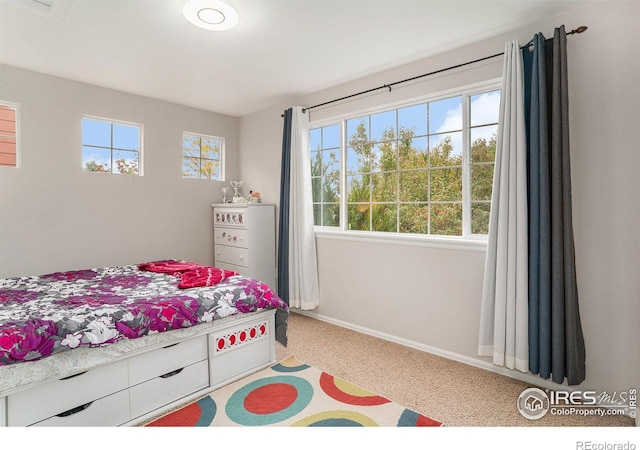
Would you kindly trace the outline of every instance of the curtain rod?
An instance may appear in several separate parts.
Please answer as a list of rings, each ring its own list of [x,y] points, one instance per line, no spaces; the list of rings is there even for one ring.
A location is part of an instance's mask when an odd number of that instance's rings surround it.
[[[316,108],[372,92],[383,89],[388,89],[390,93],[392,86],[422,78],[465,66],[504,55],[504,51],[496,54],[452,66],[446,68],[423,74],[373,88],[353,94],[332,100],[308,107],[302,109],[303,112]],[[587,30],[588,26],[581,26],[565,34],[570,35],[582,33]],[[532,44],[533,40],[521,47],[523,49],[528,47]]]

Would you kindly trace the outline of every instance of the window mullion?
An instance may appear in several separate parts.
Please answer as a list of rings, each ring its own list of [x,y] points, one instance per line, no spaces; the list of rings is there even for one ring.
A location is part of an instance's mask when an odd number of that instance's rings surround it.
[[[397,110],[396,111],[395,117],[396,119],[396,125],[395,148],[396,172],[396,190],[395,194],[396,212],[396,232],[400,234],[400,161],[399,157],[400,147],[400,122]]]
[[[426,136],[427,142],[426,140],[427,162],[426,166],[427,178],[427,203],[426,201],[427,209],[427,235],[431,235],[431,210],[432,206],[431,197],[431,132],[429,122],[430,124],[430,106],[427,102],[426,122],[427,120],[426,127],[427,134]]]
[[[373,168],[374,170],[373,161],[373,151],[371,152],[369,156],[371,159],[369,163],[369,227],[368,231],[373,231]],[[374,147],[371,136],[371,115],[368,115],[367,118],[368,124],[367,129],[368,134],[367,139],[368,145],[371,145],[373,149]]]
[[[342,158],[341,159],[340,188],[339,217],[340,230],[347,230],[347,175],[346,171],[347,167],[346,123],[346,120],[342,120],[340,123],[340,131],[341,135],[340,140]]]
[[[463,135],[462,144],[463,146],[462,161],[462,234],[464,238],[471,233],[471,195],[470,144],[470,95],[466,92],[463,97],[462,108],[462,117]]]
[[[115,173],[114,170],[114,144],[113,146],[114,137],[113,132],[114,134],[114,127],[113,123],[110,123],[110,153],[111,157],[110,164],[110,173]]]

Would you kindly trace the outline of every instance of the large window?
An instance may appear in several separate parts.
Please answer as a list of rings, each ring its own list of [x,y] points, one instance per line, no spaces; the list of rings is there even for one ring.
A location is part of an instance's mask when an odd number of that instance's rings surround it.
[[[84,117],[82,121],[82,167],[84,172],[142,175],[141,158],[141,137],[142,133],[140,125],[119,122],[103,119]]]
[[[500,98],[500,91],[493,86],[480,91],[470,91],[425,102],[348,118],[310,129],[310,144],[315,222],[316,226],[330,226],[345,230],[443,236],[487,235]]]
[[[0,166],[11,167],[18,167],[17,148],[18,147],[17,140],[17,105],[0,102]]]
[[[224,180],[223,167],[222,163],[224,146],[224,139],[219,137],[188,133],[183,133],[183,165],[182,163],[183,178],[187,178],[204,179],[220,181]]]

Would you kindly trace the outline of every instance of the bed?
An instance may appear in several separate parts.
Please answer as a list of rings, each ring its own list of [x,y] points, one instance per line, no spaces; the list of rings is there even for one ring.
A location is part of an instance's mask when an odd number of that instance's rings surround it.
[[[0,426],[122,426],[135,425],[165,411],[269,365],[275,362],[275,341],[286,345],[286,322],[289,307],[266,284],[228,270],[177,260],[163,260],[131,265],[52,273],[47,275],[0,279]]]

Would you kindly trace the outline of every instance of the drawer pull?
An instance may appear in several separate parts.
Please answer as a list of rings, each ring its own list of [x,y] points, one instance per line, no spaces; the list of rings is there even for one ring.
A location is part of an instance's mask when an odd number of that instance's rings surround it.
[[[61,413],[56,416],[58,417],[67,417],[80,412],[88,408],[93,402],[93,401],[77,407],[76,407]]]
[[[160,376],[160,378],[166,379],[178,374],[184,370],[184,368],[179,368],[181,369],[178,369]]]
[[[84,374],[88,372],[86,371],[76,374],[72,375],[62,378],[58,379],[61,381],[67,380]]]
[[[173,347],[179,344],[179,342],[177,343],[171,344],[164,347],[163,348],[165,349]]]

